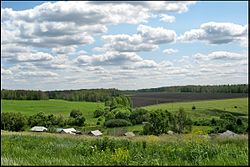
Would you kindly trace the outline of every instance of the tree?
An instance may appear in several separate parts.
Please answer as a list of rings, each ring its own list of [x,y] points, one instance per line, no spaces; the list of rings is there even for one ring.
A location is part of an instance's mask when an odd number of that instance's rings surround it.
[[[46,115],[42,112],[40,112],[36,114],[29,117],[28,120],[28,125],[32,126],[30,127],[37,126],[46,126],[47,119]]]
[[[27,124],[27,119],[23,114],[19,113],[1,113],[1,129],[5,130],[14,131],[20,131],[24,130],[24,128]]]
[[[150,112],[149,123],[144,126],[143,134],[150,134],[157,135],[165,133],[167,133],[168,129],[169,131],[171,126],[172,121],[171,118],[171,112],[170,114],[167,110],[165,111],[159,109],[155,111],[151,113]]]
[[[79,111],[81,110],[77,110],[73,109],[70,113],[70,117],[75,118],[79,117],[77,116],[82,116],[82,112]]]
[[[101,109],[98,109],[94,111],[94,118],[97,118],[105,114],[105,110]]]
[[[186,112],[185,114],[183,107],[182,109],[181,107],[175,116],[174,123],[174,131],[177,133],[183,133],[184,131],[185,130],[190,132],[192,128],[192,123],[191,119],[190,119],[186,116]]]
[[[139,109],[136,109],[133,111],[132,112],[129,119],[130,119],[130,121],[134,124],[142,124],[140,123],[149,121],[150,114],[148,110],[141,108],[137,108]]]
[[[74,123],[75,126],[84,126],[84,124],[85,120],[86,120],[84,116],[79,116],[75,118]]]
[[[111,119],[107,121],[103,124],[107,127],[118,127],[127,126],[131,126],[132,124],[128,121],[124,119]]]

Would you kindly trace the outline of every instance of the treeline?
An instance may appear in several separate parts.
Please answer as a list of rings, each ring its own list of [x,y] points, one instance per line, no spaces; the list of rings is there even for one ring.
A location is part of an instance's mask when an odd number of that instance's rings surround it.
[[[179,86],[161,87],[157,88],[141,89],[133,91],[123,91],[126,92],[185,92],[204,93],[248,93],[248,84],[233,84],[231,85],[195,85]]]
[[[39,100],[56,99],[60,99],[72,101],[82,101],[99,102],[103,102],[108,100],[112,97],[120,95],[120,91],[116,89],[83,89],[81,90],[72,90],[52,91],[40,91],[28,90],[1,90],[1,99],[16,100]]]
[[[56,127],[65,127],[74,126],[81,127],[86,125],[84,123],[86,119],[83,115],[83,113],[78,110],[72,110],[70,113],[69,117],[57,116],[56,116],[52,114],[46,115],[42,112],[29,116],[23,115],[25,114],[11,112],[1,113],[1,130],[16,131],[24,131],[25,129],[29,129],[34,126],[43,126],[48,127],[50,131]]]
[[[101,101],[99,102],[104,102],[108,100],[112,97],[117,96],[120,94],[120,91],[116,89],[83,89],[79,90],[72,90],[54,91],[48,91],[46,92],[48,95],[50,99],[60,99],[72,101],[85,101],[96,102]]]
[[[49,99],[49,98],[48,94],[42,91],[26,90],[1,90],[1,99],[16,100],[45,100]]]

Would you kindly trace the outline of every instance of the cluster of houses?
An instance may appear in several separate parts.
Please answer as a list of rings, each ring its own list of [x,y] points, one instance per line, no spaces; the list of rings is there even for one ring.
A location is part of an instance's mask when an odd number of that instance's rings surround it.
[[[78,134],[82,134],[81,131],[77,131],[76,129],[72,128],[57,128],[56,131],[58,133],[62,133],[75,135]],[[35,126],[30,129],[33,132],[45,132],[49,130],[45,127],[41,126]],[[102,136],[102,132],[98,130],[93,130],[95,131],[90,131],[88,134],[92,136]],[[123,134],[126,136],[129,137],[133,137],[136,135],[132,132],[127,132]]]

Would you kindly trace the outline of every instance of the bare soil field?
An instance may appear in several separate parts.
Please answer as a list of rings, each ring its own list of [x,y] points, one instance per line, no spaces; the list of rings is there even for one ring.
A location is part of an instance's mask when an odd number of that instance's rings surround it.
[[[130,96],[133,103],[133,107],[139,107],[157,104],[164,103],[180,102],[187,101],[205,100],[214,99],[226,99],[235,98],[248,97],[248,94],[244,93],[176,93],[158,92],[147,92],[143,93],[138,93],[127,95]]]

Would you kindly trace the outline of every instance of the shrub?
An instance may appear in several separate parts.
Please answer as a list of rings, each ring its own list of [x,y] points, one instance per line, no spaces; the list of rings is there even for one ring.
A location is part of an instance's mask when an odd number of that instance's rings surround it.
[[[140,109],[136,109],[131,113],[130,117],[130,121],[134,124],[142,124],[142,122],[146,122],[149,121],[150,116],[149,111],[145,109],[139,108]]]
[[[197,109],[196,108],[193,104],[192,109],[193,110]]]
[[[165,133],[172,128],[173,128],[174,120],[172,114],[167,111],[168,110],[164,111],[159,109],[155,111],[151,113],[150,112],[150,117],[148,123],[144,125],[143,132],[145,134],[150,134],[157,135]]]
[[[124,119],[111,119],[107,121],[103,124],[107,127],[118,127],[127,126],[131,126],[132,124],[128,121]]]
[[[98,109],[94,111],[94,118],[97,118],[105,114],[105,111],[102,109]]]
[[[183,108],[180,108],[176,115],[175,114],[174,123],[174,132],[179,133],[183,133],[184,131],[189,132],[192,130],[192,123],[191,119],[187,117],[186,113],[185,113]]]
[[[70,113],[70,117],[75,118],[79,116],[82,116],[82,112],[81,114],[80,110],[77,110],[73,109]]]
[[[32,127],[35,126],[47,126],[47,116],[42,112],[40,112],[36,114],[29,117],[28,120],[28,125]]]
[[[1,113],[1,129],[5,130],[14,131],[19,131],[24,130],[25,125],[27,125],[27,120],[25,116],[23,114],[19,113]]]

